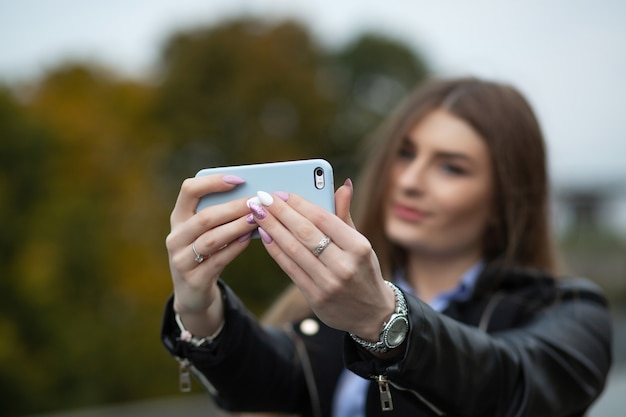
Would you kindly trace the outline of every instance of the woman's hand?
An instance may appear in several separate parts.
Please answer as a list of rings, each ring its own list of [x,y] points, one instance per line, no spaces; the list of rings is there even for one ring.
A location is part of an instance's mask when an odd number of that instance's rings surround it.
[[[213,333],[223,320],[223,309],[216,281],[223,269],[248,246],[251,234],[256,226],[245,220],[249,213],[244,198],[206,208],[196,214],[196,207],[201,197],[210,193],[227,191],[244,182],[242,178],[226,175],[212,175],[210,176],[188,179],[183,182],[177,201],[170,218],[171,230],[166,240],[170,268],[174,289],[174,308],[190,332],[199,337],[207,336]],[[196,260],[196,252],[205,258]]]
[[[352,189],[351,182],[347,181],[335,194],[337,216],[291,193],[286,200],[261,192],[258,198],[250,200],[248,204],[259,226],[259,231],[267,251],[300,289],[317,316],[331,327],[354,333],[367,340],[377,341],[383,324],[395,310],[395,297],[392,290],[384,283],[378,260],[369,241],[354,228],[349,212]],[[327,235],[332,242],[317,256],[312,251]]]

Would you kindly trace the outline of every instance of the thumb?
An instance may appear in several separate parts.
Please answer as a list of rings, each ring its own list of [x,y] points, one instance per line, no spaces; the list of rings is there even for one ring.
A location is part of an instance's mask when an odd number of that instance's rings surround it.
[[[351,201],[353,194],[353,186],[352,181],[348,178],[341,187],[339,187],[335,193],[335,207],[336,215],[340,218],[347,224],[353,228],[356,229],[350,214],[350,209]]]

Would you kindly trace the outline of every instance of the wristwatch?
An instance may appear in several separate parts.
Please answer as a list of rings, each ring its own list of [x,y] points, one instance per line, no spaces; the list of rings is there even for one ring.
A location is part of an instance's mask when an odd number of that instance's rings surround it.
[[[365,340],[354,334],[350,333],[351,338],[365,349],[375,352],[384,353],[401,345],[406,338],[409,328],[407,306],[405,298],[401,290],[395,285],[388,281],[384,282],[394,291],[396,302],[396,310],[384,324],[379,337],[379,341],[375,342],[370,342]]]

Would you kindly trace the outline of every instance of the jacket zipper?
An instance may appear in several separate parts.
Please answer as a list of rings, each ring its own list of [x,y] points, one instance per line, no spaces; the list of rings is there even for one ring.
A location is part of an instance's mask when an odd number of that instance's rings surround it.
[[[193,375],[207,391],[213,395],[217,395],[217,390],[203,374],[195,368],[192,362],[185,358],[176,357],[176,359],[179,363],[179,390],[185,393],[190,392],[192,387],[192,380],[191,375]]]
[[[390,388],[390,385],[399,390],[407,392],[413,395],[421,402],[433,411],[437,416],[445,416],[446,413],[427,400],[417,392],[413,390],[402,387],[389,381],[385,375],[378,375],[371,378],[376,381],[378,385],[380,397],[381,407],[382,411],[391,411],[394,409]]]
[[[191,381],[190,366],[190,362],[186,359],[179,359],[179,388],[180,392],[191,392]]]
[[[391,393],[389,387],[389,382],[385,375],[380,375],[372,377],[377,382],[379,390],[381,406],[382,411],[389,411],[393,410],[393,403]]]

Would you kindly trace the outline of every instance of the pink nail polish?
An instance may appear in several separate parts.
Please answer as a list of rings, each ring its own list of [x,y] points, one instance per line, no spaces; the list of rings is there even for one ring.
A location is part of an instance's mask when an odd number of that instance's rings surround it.
[[[245,183],[245,179],[242,178],[238,176],[232,175],[224,175],[223,180],[224,183],[237,185]]]
[[[345,185],[351,189],[352,191],[353,187],[353,184],[351,179],[349,178],[347,178],[344,183],[344,185]]]
[[[253,214],[249,214],[246,218],[246,222],[249,224],[255,224],[256,222],[254,218]]]
[[[267,216],[267,212],[261,205],[256,203],[257,202],[251,202],[247,205],[256,219],[260,219],[261,220],[266,218]]]
[[[271,243],[273,241],[272,237],[262,228],[260,227],[258,228],[259,234],[263,242],[267,244]]]
[[[249,232],[239,237],[237,240],[240,243],[242,243],[250,239],[252,235],[252,232]]]
[[[273,193],[281,199],[281,200],[286,201],[287,201],[289,197],[289,193],[282,191],[277,191]]]

